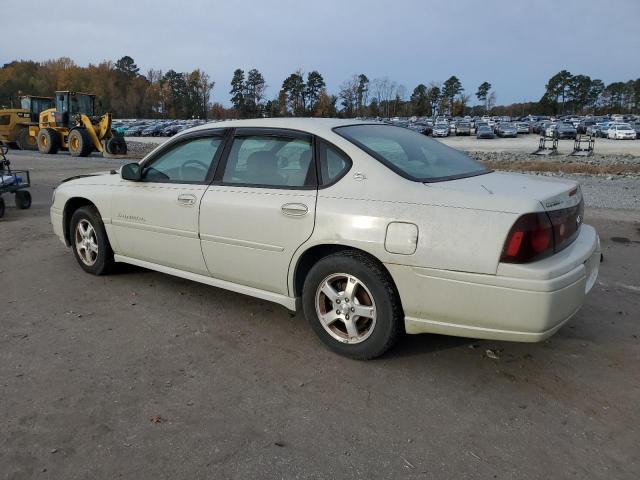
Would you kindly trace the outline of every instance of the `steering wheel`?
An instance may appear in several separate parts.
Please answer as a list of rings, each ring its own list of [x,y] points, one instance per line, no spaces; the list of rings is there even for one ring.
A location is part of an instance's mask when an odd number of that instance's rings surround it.
[[[196,168],[202,168],[206,174],[209,169],[209,166],[203,162],[199,161],[200,160],[190,159],[192,160],[187,160],[185,163],[180,166],[180,178],[184,180],[186,180],[185,173],[185,169],[190,165],[196,166]]]

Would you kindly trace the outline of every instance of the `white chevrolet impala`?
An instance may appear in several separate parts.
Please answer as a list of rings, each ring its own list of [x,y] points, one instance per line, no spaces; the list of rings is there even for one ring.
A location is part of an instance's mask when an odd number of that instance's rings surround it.
[[[598,273],[601,246],[595,229],[583,223],[583,197],[577,183],[491,171],[462,153],[407,129],[375,123],[346,120],[290,118],[223,122],[201,126],[175,136],[138,163],[125,164],[119,172],[79,176],[64,181],[55,191],[51,213],[52,227],[86,272],[99,275],[109,272],[115,262],[124,262],[275,302],[291,310],[301,309],[317,334],[334,352],[364,360],[381,355],[404,333],[425,332],[479,338],[529,342],[540,341],[553,334],[579,310]]]

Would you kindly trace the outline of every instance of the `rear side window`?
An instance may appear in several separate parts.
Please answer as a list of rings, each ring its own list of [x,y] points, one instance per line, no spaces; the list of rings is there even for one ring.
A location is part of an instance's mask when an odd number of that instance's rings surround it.
[[[319,139],[317,141],[321,181],[322,186],[332,184],[344,175],[351,165],[351,161],[347,155],[333,146]]]
[[[409,130],[392,126],[373,124],[363,124],[335,128],[334,131],[359,147],[400,175],[413,181],[432,182],[461,178],[487,173],[490,171],[463,153],[447,146],[438,141]]]
[[[10,123],[10,115],[4,115],[0,116],[0,125],[9,125]]]
[[[312,144],[309,139],[272,135],[248,135],[236,137],[229,154],[222,180],[224,184],[233,185],[252,185],[270,187],[292,188],[315,187],[316,183]]]

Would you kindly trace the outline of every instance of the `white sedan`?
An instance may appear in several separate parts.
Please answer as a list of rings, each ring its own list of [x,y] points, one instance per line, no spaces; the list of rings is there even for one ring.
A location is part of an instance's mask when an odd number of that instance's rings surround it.
[[[608,129],[607,134],[607,138],[612,139],[636,139],[636,131],[628,124],[620,123],[618,124],[611,124]]]
[[[222,122],[181,132],[138,163],[127,164],[118,172],[79,176],[64,181],[55,191],[51,214],[54,231],[72,251],[82,269],[97,276],[109,272],[116,262],[124,262],[275,302],[293,311],[301,308],[316,333],[334,352],[363,360],[381,355],[404,333],[424,332],[480,338],[530,342],[543,340],[553,334],[578,311],[597,277],[601,248],[595,229],[583,223],[583,197],[577,183],[488,170],[460,152],[402,127],[348,120],[318,119],[266,119]]]

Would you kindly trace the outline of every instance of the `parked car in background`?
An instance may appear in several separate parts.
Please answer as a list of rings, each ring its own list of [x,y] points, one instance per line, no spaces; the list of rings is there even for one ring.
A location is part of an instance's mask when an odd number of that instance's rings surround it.
[[[610,125],[607,131],[607,138],[612,139],[636,139],[637,135],[636,131],[629,124],[623,123],[617,123]]]
[[[517,137],[518,133],[516,127],[512,123],[502,122],[497,125],[495,131],[498,136],[503,138],[508,137]]]
[[[577,133],[582,134],[586,134],[589,127],[595,126],[596,122],[594,119],[585,119],[581,121],[580,121],[576,127]]]
[[[546,136],[548,127],[554,123],[548,120],[544,120],[538,124],[535,132],[541,135]]]
[[[469,136],[471,133],[471,127],[470,122],[466,121],[461,121],[457,124],[456,129],[456,135],[463,136]]]
[[[133,137],[137,136],[141,136],[141,132],[147,127],[144,125],[135,125],[126,129],[124,133],[125,136]]]
[[[448,123],[436,123],[433,128],[432,132],[432,136],[435,137],[448,137],[450,133],[450,128]]]
[[[640,122],[635,122],[631,124],[631,126],[634,130],[636,133],[636,138],[639,139],[640,139]]]
[[[549,137],[555,137],[555,131],[556,123],[547,123],[549,124],[544,124],[539,128],[544,128],[543,133],[544,131],[544,136]]]
[[[560,139],[576,139],[576,129],[571,123],[561,122],[555,125],[553,132],[553,137]]]
[[[425,135],[429,135],[431,132],[431,127],[425,122],[421,122],[415,121],[417,122],[410,123],[407,128],[409,128],[409,129]]]
[[[281,304],[292,312],[301,309],[321,341],[337,353],[356,359],[376,358],[390,348],[403,334],[432,333],[499,340],[534,342],[550,337],[577,313],[597,279],[601,248],[595,228],[582,223],[584,200],[577,182],[489,170],[459,151],[410,130],[377,123],[335,119],[287,118],[223,122],[188,130],[172,138],[141,161],[124,165],[120,171],[68,178],[55,191],[50,213],[54,232],[71,251],[80,267],[89,274],[104,275],[119,261]]]
[[[521,122],[515,122],[514,125],[516,129],[518,134],[528,134],[530,130],[529,131],[530,128],[529,123],[520,121]]]
[[[141,135],[144,136],[160,136],[164,126],[163,124],[154,124],[152,125],[147,127],[141,131]]]
[[[608,131],[611,125],[615,123],[616,122],[610,121],[606,121],[601,123],[597,124],[596,136],[598,137],[605,138],[608,136]]]
[[[476,138],[479,139],[494,139],[495,135],[492,129],[487,125],[480,125],[476,130]]]

